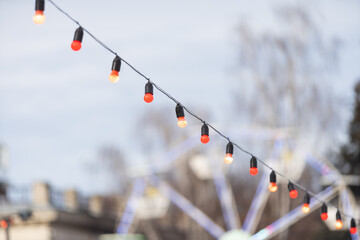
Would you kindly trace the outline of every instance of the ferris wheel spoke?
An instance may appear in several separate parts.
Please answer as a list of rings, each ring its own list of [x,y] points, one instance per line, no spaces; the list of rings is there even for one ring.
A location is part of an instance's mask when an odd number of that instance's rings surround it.
[[[218,196],[222,210],[222,212],[227,230],[232,230],[241,228],[240,227],[240,219],[237,212],[234,197],[232,191],[227,182],[223,172],[221,168],[218,164],[214,164],[218,162],[216,161],[212,161],[213,164],[212,169],[213,178],[215,186]]]
[[[164,181],[160,180],[157,176],[153,176],[148,178],[149,182],[154,186],[166,197],[179,208],[202,227],[210,234],[217,239],[221,237],[226,231],[218,225],[203,212],[195,206],[185,197],[174,189],[168,184]]]
[[[269,196],[269,192],[267,187],[268,183],[268,176],[267,174],[263,174],[261,179],[259,183],[255,194],[252,202],[245,219],[242,228],[245,231],[251,234],[253,234],[260,220],[261,216],[262,213],[264,209]]]
[[[264,173],[259,183],[250,207],[247,214],[243,224],[242,229],[250,234],[254,233],[257,227],[261,217],[261,215],[266,205],[266,201],[268,200],[270,194],[267,187],[268,185],[268,174]],[[272,163],[279,158],[280,153],[284,145],[284,140],[280,139],[277,139],[274,144],[273,149],[271,155]]]
[[[258,232],[251,237],[250,240],[262,240],[269,239],[273,237],[282,231],[298,221],[303,218],[309,215],[308,213],[306,214],[301,211],[301,206],[299,206],[268,226]],[[321,207],[322,203],[316,199],[322,199],[323,201],[327,201],[333,198],[337,195],[339,191],[339,187],[334,187],[330,186],[323,191],[317,194],[316,196],[310,204],[310,209],[311,209],[309,213]]]
[[[118,226],[117,231],[118,234],[126,234],[128,233],[132,223],[133,223],[138,205],[139,200],[143,194],[145,189],[146,185],[143,179],[140,178],[135,181],[131,195],[128,201],[127,202],[125,209],[122,215],[121,220]]]

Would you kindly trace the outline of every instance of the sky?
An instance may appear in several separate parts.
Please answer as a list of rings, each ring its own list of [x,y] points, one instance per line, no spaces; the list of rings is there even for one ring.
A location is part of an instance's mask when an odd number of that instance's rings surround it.
[[[46,22],[39,26],[32,22],[35,1],[12,1],[0,0],[0,142],[8,148],[10,162],[5,176],[13,185],[29,185],[36,181],[45,180],[61,188],[75,187],[85,192],[102,192],[106,190],[106,181],[92,176],[83,165],[95,157],[99,146],[112,145],[126,150],[126,155],[130,162],[135,162],[144,156],[136,152],[141,137],[134,133],[140,118],[150,107],[170,109],[168,114],[174,115],[174,128],[176,123],[174,111],[175,104],[155,90],[155,101],[149,105],[142,101],[145,81],[124,64],[121,70],[119,83],[113,84],[108,81],[113,56],[85,33],[82,48],[78,53],[71,50],[70,45],[77,26],[46,1]],[[240,23],[247,22],[256,33],[278,30],[279,24],[273,11],[282,6],[303,4],[311,12],[326,38],[336,37],[340,39],[339,68],[334,74],[335,81],[333,89],[347,100],[348,117],[350,116],[354,81],[360,78],[360,2],[355,0],[287,1],[283,0],[271,1],[229,1],[225,2],[200,0],[195,2],[187,0],[179,2],[161,1],[117,1],[113,0],[93,1],[54,0],[59,5],[102,41],[188,107],[197,111],[210,113],[214,122],[224,127],[228,124],[236,124],[229,115],[231,111],[230,82],[237,79],[239,40],[236,30]],[[189,117],[189,124],[200,128],[200,123]]]

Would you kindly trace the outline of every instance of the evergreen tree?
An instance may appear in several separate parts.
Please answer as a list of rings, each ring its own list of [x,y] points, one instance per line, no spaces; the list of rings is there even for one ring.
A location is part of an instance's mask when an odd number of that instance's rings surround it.
[[[355,86],[354,90],[356,95],[355,102],[354,114],[352,119],[349,125],[349,143],[341,147],[341,151],[340,153],[344,163],[343,172],[347,174],[353,174],[360,175],[360,79]]]

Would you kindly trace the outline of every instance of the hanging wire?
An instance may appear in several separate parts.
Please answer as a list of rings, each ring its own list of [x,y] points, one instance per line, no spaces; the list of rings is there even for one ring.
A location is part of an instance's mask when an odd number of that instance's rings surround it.
[[[120,57],[121,61],[125,63],[128,66],[135,72],[153,85],[157,89],[166,96],[174,102],[174,103],[179,104],[183,107],[185,111],[198,120],[203,123],[208,125],[212,129],[220,136],[230,142],[238,149],[242,152],[252,157],[256,157],[256,158],[262,165],[266,167],[270,170],[275,172],[278,175],[291,182],[298,188],[305,192],[308,192],[311,197],[317,200],[321,203],[324,203],[335,208],[340,211],[341,214],[349,218],[354,218],[355,221],[360,222],[360,219],[355,218],[349,214],[342,211],[336,206],[328,202],[323,201],[323,200],[316,196],[316,194],[310,191],[299,183],[291,179],[284,174],[274,169],[264,161],[260,159],[254,155],[250,152],[246,150],[236,143],[230,141],[230,138],[223,134],[220,130],[216,129],[212,124],[207,123],[200,117],[183,105],[174,97],[163,89],[158,85],[150,80],[150,78],[145,75],[123,58],[121,57],[113,50],[96,37],[88,30],[85,28],[76,20],[69,14],[62,9],[56,4],[51,0],[46,0],[49,2],[58,10],[79,26],[83,28],[84,31],[104,48],[116,56]]]

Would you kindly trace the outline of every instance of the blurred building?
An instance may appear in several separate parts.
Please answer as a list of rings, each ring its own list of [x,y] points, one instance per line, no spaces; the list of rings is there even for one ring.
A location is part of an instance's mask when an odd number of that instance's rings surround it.
[[[82,196],[75,190],[67,190],[65,191],[57,190],[44,182],[35,183],[32,188],[22,188],[11,186],[7,186],[6,193],[0,203],[0,219],[9,221],[7,228],[0,228],[0,239],[15,240],[83,240],[98,240],[101,234],[109,233],[113,233],[116,226],[116,220],[122,203],[118,197],[110,197],[94,196],[87,198]]]

